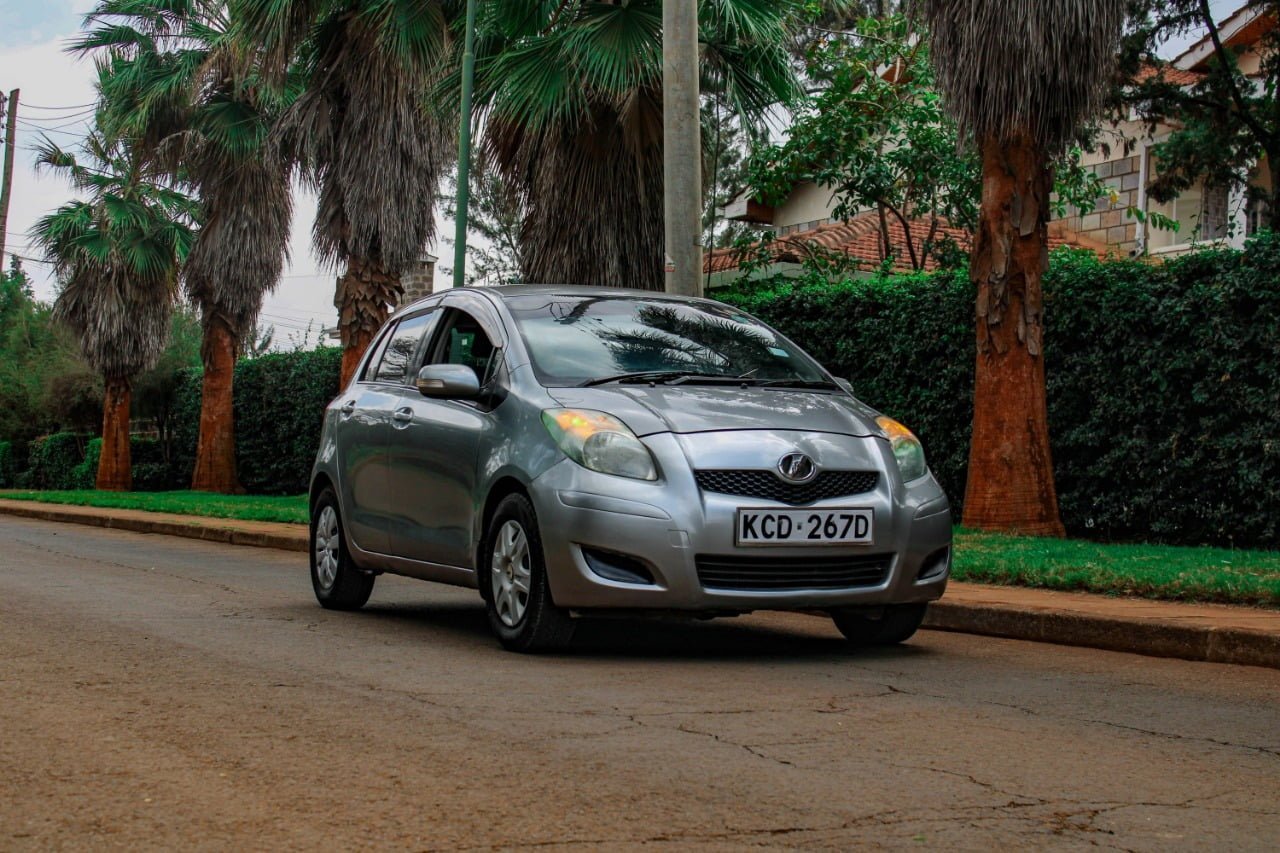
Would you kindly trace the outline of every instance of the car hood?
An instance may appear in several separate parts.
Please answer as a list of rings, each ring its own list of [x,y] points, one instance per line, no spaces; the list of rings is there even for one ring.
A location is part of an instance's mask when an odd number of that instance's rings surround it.
[[[619,418],[639,436],[663,432],[694,433],[715,431],[768,429],[834,433],[855,436],[880,435],[874,423],[876,412],[847,394],[801,390],[687,385],[672,387],[628,384],[596,387],[550,388],[549,392],[561,405],[607,412]]]

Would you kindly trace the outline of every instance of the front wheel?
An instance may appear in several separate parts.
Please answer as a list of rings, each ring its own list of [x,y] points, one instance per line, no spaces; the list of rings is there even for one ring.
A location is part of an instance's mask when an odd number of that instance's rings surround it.
[[[322,607],[338,610],[357,610],[369,600],[375,581],[374,575],[360,571],[352,559],[346,545],[338,501],[333,491],[327,488],[321,492],[312,509],[310,532],[311,578],[315,595]]]
[[[863,646],[891,645],[903,642],[916,633],[926,613],[927,604],[888,605],[878,610],[870,610],[855,608],[842,608],[831,611],[831,615],[837,627],[851,643]]]
[[[481,564],[485,600],[490,624],[503,646],[512,651],[535,652],[559,649],[569,645],[575,625],[568,613],[554,604],[550,592],[537,522],[532,505],[524,495],[512,494],[503,499],[496,509],[486,533]]]

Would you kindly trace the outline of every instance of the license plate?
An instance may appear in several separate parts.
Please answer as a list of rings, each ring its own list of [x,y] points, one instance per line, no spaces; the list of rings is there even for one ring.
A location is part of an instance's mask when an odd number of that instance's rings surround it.
[[[857,509],[803,510],[798,509],[738,510],[736,524],[736,544],[741,545],[857,544],[871,544],[874,513],[871,508]]]

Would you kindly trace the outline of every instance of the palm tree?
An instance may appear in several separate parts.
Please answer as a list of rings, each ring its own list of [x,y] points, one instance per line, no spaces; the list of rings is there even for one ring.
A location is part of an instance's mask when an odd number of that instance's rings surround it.
[[[184,194],[158,183],[142,170],[139,159],[127,145],[109,141],[95,131],[84,141],[84,160],[44,139],[38,149],[37,165],[64,174],[76,190],[89,196],[66,204],[39,220],[33,230],[34,239],[55,269],[61,288],[54,305],[55,316],[76,332],[85,360],[104,376],[105,388],[102,449],[95,485],[102,490],[128,490],[132,486],[129,433],[131,378],[155,363],[164,348],[178,286],[179,266],[190,250],[196,205]]]
[[[492,0],[478,24],[476,104],[485,121],[482,143],[487,157],[519,194],[525,213],[522,230],[524,280],[590,284],[614,283],[660,291],[663,287],[662,44],[660,0],[534,3]],[[765,110],[794,96],[797,87],[786,46],[787,26],[800,5],[789,1],[762,3],[757,0],[701,0],[702,91],[719,96],[743,118],[744,127],[759,127]]]
[[[147,158],[192,189],[203,207],[203,222],[184,269],[186,293],[200,309],[202,321],[202,405],[192,489],[229,493],[241,491],[236,467],[233,404],[234,365],[242,340],[253,333],[264,296],[278,284],[285,258],[291,216],[290,163],[275,147],[266,144],[269,131],[287,102],[285,97],[263,83],[260,72],[261,52],[232,43],[230,9],[226,0],[104,0],[86,21],[95,26],[70,48],[98,56],[103,104],[101,123],[113,135],[136,140]]]
[[[278,76],[293,62],[302,91],[277,126],[278,139],[302,164],[319,197],[312,241],[320,258],[345,268],[335,293],[343,352],[342,377],[344,384],[402,291],[400,275],[412,266],[435,235],[434,207],[441,176],[454,159],[454,119],[446,112],[426,109],[427,96],[439,75],[449,38],[448,22],[456,4],[438,0],[232,0],[242,41],[270,51]]]
[[[932,54],[944,100],[961,129],[973,139],[982,157],[983,185],[980,217],[969,270],[977,291],[977,355],[973,428],[963,520],[967,526],[1016,530],[1045,535],[1062,535],[1049,446],[1043,352],[1043,298],[1041,280],[1047,266],[1047,224],[1053,179],[1051,158],[1065,147],[1095,115],[1116,54],[1126,9],[1126,0],[922,0],[932,38]]]

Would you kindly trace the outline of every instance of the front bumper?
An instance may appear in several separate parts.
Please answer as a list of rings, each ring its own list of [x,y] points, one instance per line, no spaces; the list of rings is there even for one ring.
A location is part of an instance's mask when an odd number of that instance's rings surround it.
[[[948,502],[932,476],[905,487],[895,474],[883,473],[874,492],[810,504],[804,508],[871,507],[875,512],[872,545],[742,547],[734,545],[734,527],[737,508],[785,506],[770,500],[701,492],[690,466],[759,468],[761,459],[775,459],[799,446],[828,468],[872,465],[881,472],[897,472],[885,441],[802,433],[763,433],[754,434],[655,435],[644,438],[663,474],[658,482],[645,482],[599,474],[564,459],[532,483],[531,495],[538,517],[553,598],[558,606],[575,609],[637,609],[732,612],[760,609],[814,609],[933,601],[942,596],[950,571],[951,518]],[[882,556],[888,566],[878,583],[847,588],[796,588],[761,590],[709,588],[699,581],[697,557],[731,558],[866,558],[870,555]],[[583,549],[638,560],[651,573],[654,583],[632,583],[609,579],[591,569]],[[750,457],[758,464],[743,464]]]

